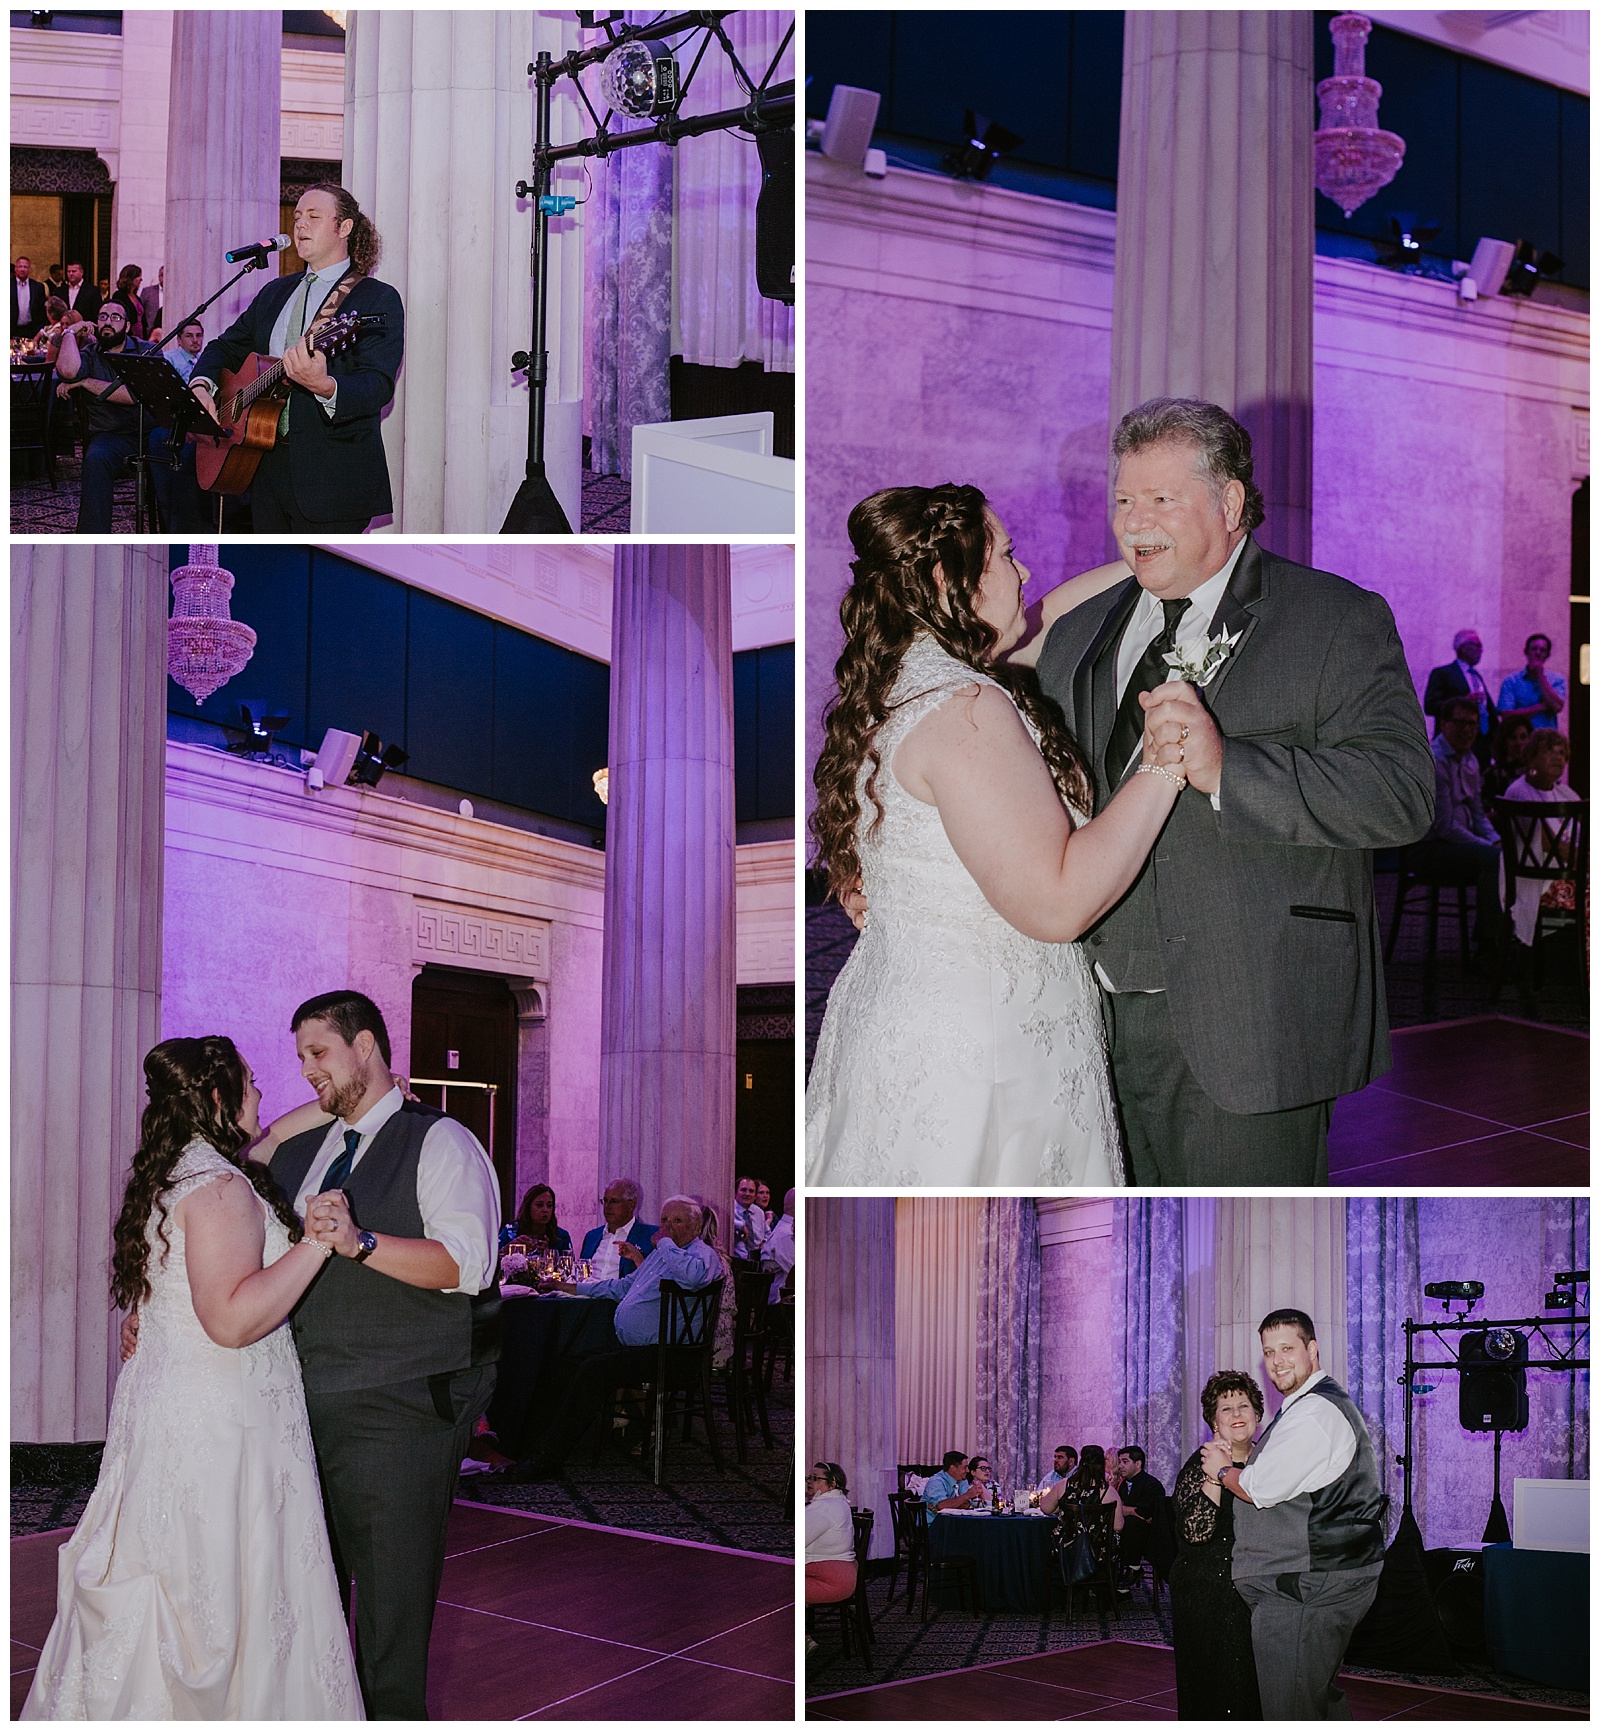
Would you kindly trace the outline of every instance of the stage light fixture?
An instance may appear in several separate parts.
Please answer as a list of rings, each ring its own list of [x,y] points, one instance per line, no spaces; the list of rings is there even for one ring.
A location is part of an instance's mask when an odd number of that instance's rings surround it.
[[[946,172],[958,179],[987,180],[1000,157],[1015,152],[1025,140],[974,110],[966,110],[964,117],[964,141],[961,147],[948,153],[942,161]]]
[[[1469,1311],[1484,1294],[1485,1288],[1481,1281],[1467,1280],[1463,1281],[1448,1281],[1429,1283],[1424,1286],[1424,1296],[1439,1299],[1444,1303],[1447,1313],[1452,1302],[1464,1303]]]
[[[385,772],[397,769],[407,761],[409,754],[395,745],[384,745],[376,734],[369,731],[363,733],[360,747],[348,777],[349,784],[376,787]]]
[[[1580,1285],[1587,1285],[1589,1280],[1589,1270],[1579,1270],[1557,1273],[1552,1279],[1552,1290],[1546,1293],[1543,1308],[1551,1310],[1576,1310],[1578,1306],[1578,1296],[1575,1288]]]
[[[1564,261],[1552,253],[1539,251],[1531,242],[1519,239],[1515,244],[1514,251],[1505,279],[1499,290],[1502,295],[1527,297],[1532,295],[1541,278],[1552,278],[1564,270]]]
[[[670,49],[660,42],[632,41],[619,48],[606,65],[603,80],[606,99],[616,110],[637,118],[650,118],[673,111],[677,103],[679,88],[678,67]]]
[[[1389,218],[1390,237],[1373,242],[1378,254],[1377,262],[1384,268],[1400,270],[1423,266],[1423,254],[1426,243],[1436,238],[1442,230],[1438,223],[1420,222],[1413,213],[1401,212]]]
[[[238,704],[239,726],[245,737],[230,741],[227,749],[230,753],[255,757],[271,755],[278,734],[288,725],[289,713],[271,711],[263,704],[242,703]]]

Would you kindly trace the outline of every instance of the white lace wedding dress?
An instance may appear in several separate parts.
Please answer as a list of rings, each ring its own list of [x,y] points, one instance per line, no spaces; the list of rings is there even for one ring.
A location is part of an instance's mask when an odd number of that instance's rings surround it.
[[[118,1376],[99,1481],[79,1525],[60,1553],[57,1612],[22,1717],[26,1719],[259,1719],[350,1720],[364,1717],[326,1532],[298,1361],[287,1324],[241,1350],[220,1347],[205,1334],[192,1306],[186,1271],[184,1236],[169,1211],[190,1190],[236,1168],[202,1142],[182,1154],[168,1192],[167,1255],[151,1226],[150,1297],[141,1305],[138,1349]],[[285,1228],[264,1205],[268,1264],[289,1248]]]
[[[863,793],[858,845],[869,912],[866,928],[832,987],[806,1097],[806,1182],[826,1186],[1120,1186],[1125,1180],[1098,991],[1079,945],[1030,940],[996,914],[951,847],[936,807],[908,795],[891,773],[894,753],[913,728],[960,689],[985,679],[923,635],[907,650],[876,745],[882,757],[876,788],[885,813],[876,835],[867,834],[875,810]]]

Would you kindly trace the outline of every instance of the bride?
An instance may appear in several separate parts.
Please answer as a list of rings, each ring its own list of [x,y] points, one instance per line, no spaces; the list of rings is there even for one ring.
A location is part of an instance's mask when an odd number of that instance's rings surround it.
[[[1097,987],[1077,940],[1127,892],[1184,784],[1181,743],[1156,744],[1166,694],[1149,695],[1141,767],[1091,823],[1092,773],[1030,669],[997,660],[1023,637],[1025,568],[977,487],[891,488],[865,499],[850,515],[854,581],[840,608],[847,637],[815,778],[818,800],[812,827],[833,894],[859,889],[868,909],[862,936],[831,991],[806,1097],[807,1183],[817,1185],[953,1186],[1116,1185],[1125,1181]]]
[[[298,1362],[285,1319],[322,1267],[329,1249],[300,1235],[300,1223],[246,1148],[260,1136],[258,1089],[230,1039],[215,1037],[170,1039],[152,1048],[143,1065],[150,1096],[115,1238],[112,1296],[140,1314],[138,1348],[117,1381],[99,1480],[79,1525],[60,1553],[57,1613],[21,1717],[36,1719],[360,1719],[364,1716],[325,1527]],[[279,1120],[267,1136],[274,1141],[327,1118],[311,1104]]]

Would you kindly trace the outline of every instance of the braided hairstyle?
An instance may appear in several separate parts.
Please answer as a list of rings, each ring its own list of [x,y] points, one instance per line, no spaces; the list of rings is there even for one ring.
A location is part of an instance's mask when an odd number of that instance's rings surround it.
[[[810,825],[832,894],[839,897],[859,884],[860,771],[870,766],[863,790],[876,811],[867,833],[874,833],[884,817],[876,786],[883,764],[873,738],[889,714],[889,697],[907,650],[918,633],[928,632],[952,657],[982,671],[1007,691],[1040,735],[1042,753],[1061,794],[1086,811],[1093,807],[1093,778],[1057,704],[1043,693],[1033,670],[993,662],[998,633],[976,612],[977,595],[994,539],[994,522],[982,492],[974,486],[947,484],[933,488],[903,487],[881,490],[854,507],[847,528],[857,556],[850,564],[854,579],[839,608],[847,642],[834,670],[838,691],[824,716],[825,742],[813,776],[819,799]]]
[[[232,1041],[224,1036],[168,1039],[151,1049],[143,1063],[149,1099],[141,1120],[141,1133],[114,1236],[111,1291],[119,1308],[130,1309],[150,1297],[147,1227],[154,1213],[164,1256],[168,1248],[166,1192],[171,1188],[171,1174],[187,1146],[200,1139],[240,1170],[288,1230],[292,1243],[302,1236],[301,1223],[263,1165],[243,1153],[252,1138],[238,1123],[247,1086],[246,1067]]]
[[[353,225],[348,240],[348,250],[351,268],[360,277],[370,276],[375,269],[381,255],[381,240],[371,220],[362,212],[356,199],[339,184],[323,182],[306,187],[303,193],[319,192],[332,197],[336,207],[335,222],[351,220]]]

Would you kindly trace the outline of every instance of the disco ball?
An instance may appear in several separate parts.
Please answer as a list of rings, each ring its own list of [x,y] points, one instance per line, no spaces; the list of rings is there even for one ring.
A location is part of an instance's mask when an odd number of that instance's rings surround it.
[[[661,43],[637,42],[626,43],[606,62],[605,91],[607,100],[615,110],[640,118],[646,118],[669,112],[675,107],[678,96],[677,66],[669,50]]]

